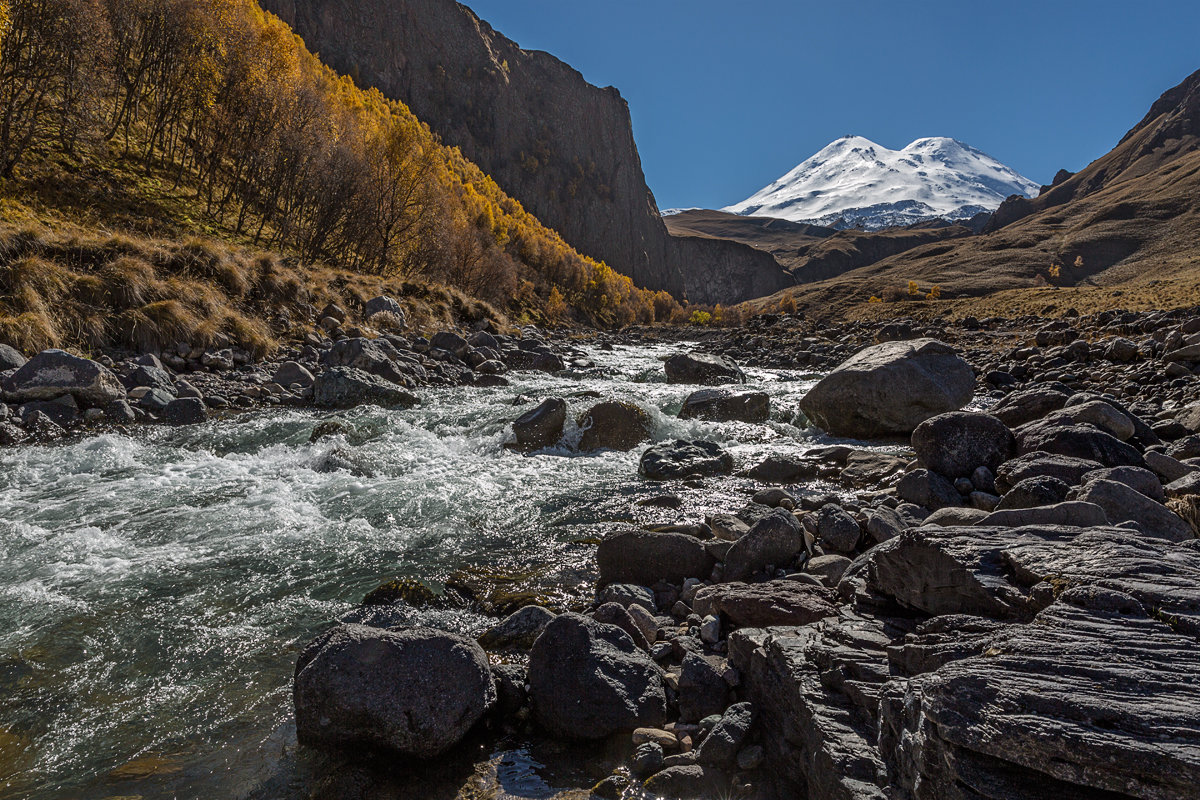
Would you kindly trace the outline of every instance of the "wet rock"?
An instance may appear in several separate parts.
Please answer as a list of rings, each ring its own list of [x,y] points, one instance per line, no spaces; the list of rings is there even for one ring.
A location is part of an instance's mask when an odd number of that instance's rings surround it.
[[[520,371],[524,370],[549,372],[550,373],[564,371],[565,365],[561,357],[551,352],[539,352],[523,350],[508,350],[503,355],[503,361],[509,369]]]
[[[786,484],[814,478],[820,473],[822,466],[820,462],[803,456],[785,455],[771,455],[759,464],[745,471],[744,477],[764,483]]]
[[[135,422],[137,418],[132,408],[126,400],[122,399],[111,402],[103,407],[103,411],[105,420],[114,424],[131,424]]]
[[[565,422],[567,406],[565,400],[558,398],[550,398],[545,400],[536,407],[517,418],[512,425],[517,444],[523,450],[536,450],[553,446],[561,439]]]
[[[752,423],[768,421],[770,411],[770,398],[765,392],[759,392],[736,394],[728,390],[720,389],[705,389],[694,392],[686,398],[679,414],[680,419],[690,419],[695,418],[718,422],[733,421],[740,421]]]
[[[607,401],[594,406],[579,418],[578,423],[583,432],[578,448],[582,451],[606,449],[621,451],[629,451],[651,436],[651,421],[648,413],[635,404],[616,401]]]
[[[745,373],[731,360],[722,356],[712,355],[696,352],[677,354],[666,360],[664,366],[669,383],[713,385],[740,383],[746,383]]]
[[[126,391],[115,374],[97,362],[75,356],[60,350],[51,349],[40,352],[0,382],[0,392],[9,403],[19,403],[33,401],[52,400],[65,394],[71,395],[81,408],[102,408],[108,404],[125,397]]]
[[[501,664],[490,666],[497,693],[497,701],[493,711],[502,718],[512,717],[521,711],[526,705],[528,701],[528,694],[525,688],[527,680],[527,671],[523,665],[515,664]]]
[[[569,613],[558,616],[546,628],[531,650],[528,670],[531,699],[537,721],[551,734],[572,739],[600,739],[617,732],[661,725],[666,718],[666,698],[660,670],[623,630],[579,615]]]
[[[652,480],[676,480],[694,476],[709,476],[730,474],[733,468],[733,457],[714,442],[677,440],[656,445],[643,452],[638,471],[642,476]]]
[[[1013,435],[1006,425],[997,418],[988,414],[964,412],[951,412],[928,419],[917,426],[912,435],[912,445],[922,466],[949,478],[969,477],[980,465],[994,471],[1013,454],[1015,443]]]
[[[652,775],[662,770],[664,765],[664,756],[663,747],[655,742],[644,742],[637,746],[631,759],[630,768],[634,775],[644,777]]]
[[[931,339],[879,344],[862,350],[821,380],[800,402],[802,410],[815,425],[834,435],[864,438],[910,435],[920,423],[939,414],[960,409],[972,399],[974,387],[974,371],[949,346]]]
[[[787,625],[805,625],[836,613],[836,609],[828,592],[819,587],[790,580],[776,580],[757,584],[736,582],[724,583],[699,589],[693,603],[693,609],[700,615],[721,614],[737,627],[763,627]],[[841,559],[848,565],[849,559]]]
[[[555,616],[553,612],[540,606],[530,605],[518,610],[496,625],[484,632],[478,639],[478,643],[486,650],[493,651],[513,648],[526,650],[532,647],[534,642],[544,629]]]
[[[170,425],[187,425],[203,423],[209,419],[207,409],[203,401],[197,398],[181,398],[173,400],[167,404],[163,410],[163,420]]]
[[[826,504],[813,514],[817,528],[818,538],[822,546],[837,553],[848,553],[854,551],[861,537],[861,530],[856,520],[836,504]]]
[[[717,793],[727,790],[728,777],[723,773],[698,764],[670,766],[654,775],[645,784],[645,790],[651,796],[665,798],[672,800],[699,800],[713,796]]]
[[[603,539],[598,547],[596,556],[601,584],[630,583],[643,586],[652,585],[660,580],[679,585],[688,578],[706,578],[711,572],[715,562],[700,540],[681,534],[628,529],[614,532]]]
[[[496,701],[496,692],[485,653],[473,642],[462,637],[419,627],[395,632],[357,625],[340,625],[313,640],[299,653],[294,684],[297,736],[302,744],[325,749],[380,748],[419,758],[431,758],[455,746]]]
[[[418,402],[417,398],[393,382],[352,367],[336,367],[325,370],[316,380],[313,389],[313,400],[315,405],[326,408],[347,408],[363,404],[371,404],[387,408],[394,407],[410,407]]]
[[[782,566],[791,562],[804,548],[804,535],[800,524],[792,513],[780,509],[776,509],[753,525],[750,530],[733,544],[726,557],[724,579],[728,581],[743,581],[768,565]]]
[[[1100,506],[1112,524],[1128,521],[1136,522],[1144,533],[1148,536],[1174,542],[1180,542],[1195,538],[1194,532],[1189,525],[1169,509],[1126,484],[1108,480],[1096,480],[1088,483],[1078,495],[1079,500]]]

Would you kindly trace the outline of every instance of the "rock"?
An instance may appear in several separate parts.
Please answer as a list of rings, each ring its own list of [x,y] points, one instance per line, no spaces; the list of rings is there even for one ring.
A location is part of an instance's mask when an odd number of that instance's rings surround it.
[[[0,447],[9,447],[14,446],[20,443],[24,440],[25,436],[24,432],[15,425],[6,421],[0,422]]]
[[[139,407],[155,414],[162,414],[166,409],[175,399],[172,394],[157,388],[151,388],[141,393],[139,398],[135,392],[130,393],[131,399],[137,396],[137,403]]]
[[[388,296],[381,295],[367,301],[364,306],[364,318],[369,319],[376,314],[381,313],[389,313],[395,315],[401,322],[402,327],[406,325],[406,317],[403,308],[395,298]]]
[[[694,653],[688,653],[683,658],[679,679],[678,700],[680,717],[682,722],[698,722],[709,715],[722,713],[728,704],[730,688],[722,676],[724,664]]]
[[[858,487],[874,487],[888,483],[896,476],[902,474],[908,463],[908,459],[871,451],[854,451],[847,456],[846,465],[842,470],[839,477],[842,483]]]
[[[804,549],[804,537],[802,529],[794,514],[777,508],[753,525],[748,532],[732,545],[727,555],[725,566],[724,579],[728,581],[743,581],[768,565],[781,566],[788,564]]]
[[[1007,426],[1013,428],[1044,417],[1048,414],[1063,408],[1071,397],[1068,393],[1048,386],[1036,386],[1029,389],[1014,392],[1006,397],[990,410],[990,414],[998,418]]]
[[[1097,480],[1087,483],[1078,496],[1078,500],[1101,506],[1111,523],[1118,523],[1128,521],[1136,522],[1144,533],[1148,536],[1174,542],[1180,542],[1195,538],[1195,534],[1189,525],[1169,509],[1126,484],[1108,480]]]
[[[1147,451],[1144,457],[1148,468],[1154,472],[1163,482],[1169,483],[1196,471],[1200,468],[1190,464],[1185,464],[1179,460],[1168,455],[1155,451]]]
[[[566,368],[561,357],[549,352],[538,352],[522,350],[507,350],[503,355],[504,364],[510,369],[519,371],[524,370],[540,371],[553,373],[562,371]]]
[[[1136,467],[1111,467],[1097,470],[1086,474],[1083,481],[1084,486],[1099,480],[1113,481],[1124,484],[1159,503],[1165,502],[1166,496],[1163,485],[1155,474],[1149,470]]]
[[[758,392],[737,394],[724,389],[704,389],[692,393],[685,400],[679,414],[680,419],[690,419],[695,418],[719,422],[732,421],[739,421],[751,423],[765,422],[769,419],[770,405],[769,395],[764,392]]]
[[[1170,498],[1181,498],[1193,495],[1200,495],[1200,472],[1193,472],[1165,486],[1165,493]]]
[[[700,615],[720,614],[737,627],[764,627],[790,625],[805,625],[836,613],[836,609],[828,592],[819,587],[788,580],[777,580],[754,584],[737,582],[722,583],[700,589],[693,603],[693,609]],[[848,566],[850,560],[836,556],[828,556],[845,562]]]
[[[648,743],[657,744],[663,751],[673,751],[678,749],[679,743],[677,736],[672,732],[656,728],[638,728],[633,731],[631,739],[634,745],[640,745]]]
[[[180,398],[173,400],[166,405],[163,411],[163,420],[170,425],[187,425],[203,423],[208,420],[207,408],[202,400],[195,398]]]
[[[1068,501],[1047,506],[996,511],[981,519],[976,525],[994,527],[1022,527],[1032,525],[1062,525],[1082,527],[1088,527],[1108,525],[1109,521],[1103,509],[1094,503],[1077,501]]]
[[[1028,477],[1020,481],[1001,498],[995,510],[1021,509],[1052,505],[1065,501],[1072,487],[1063,481],[1048,475]]]
[[[961,505],[962,497],[950,481],[938,474],[925,469],[917,469],[904,475],[897,486],[897,494],[904,500],[932,510]]]
[[[822,466],[819,461],[802,456],[786,455],[770,455],[763,462],[750,469],[745,471],[744,476],[753,480],[766,483],[783,484],[791,483],[812,478],[818,475]]]
[[[584,431],[578,446],[581,451],[608,449],[627,452],[651,436],[651,423],[649,414],[635,404],[616,401],[607,401],[596,405],[579,418],[578,425]]]
[[[1144,466],[1144,460],[1139,452],[1132,446],[1097,428],[1087,425],[1062,425],[1046,424],[1042,421],[1028,424],[1015,431],[1019,451],[1022,455],[1038,451],[1099,462],[1102,466]]]
[[[108,404],[125,397],[125,389],[115,374],[97,362],[75,356],[60,350],[51,349],[40,352],[0,382],[0,391],[8,402],[15,403],[55,399],[65,394],[71,395],[81,408],[102,408]]]
[[[700,637],[702,642],[710,647],[716,645],[720,639],[721,630],[719,617],[714,616],[708,616],[701,621],[700,628]]]
[[[601,605],[612,602],[620,603],[623,607],[629,608],[634,605],[639,605],[652,614],[656,609],[654,592],[648,587],[622,583],[612,583],[597,591],[597,603]]]
[[[15,349],[6,344],[0,343],[0,373],[18,369],[26,363],[27,359]]]
[[[555,618],[536,641],[530,654],[528,673],[531,699],[536,719],[552,735],[573,739],[599,739],[620,731],[660,726],[666,719],[666,697],[660,670],[623,630],[568,612]]]
[[[1128,363],[1133,361],[1138,357],[1139,349],[1137,345],[1132,341],[1126,338],[1119,337],[1112,340],[1105,349],[1105,358],[1115,363]]]
[[[795,499],[791,494],[784,490],[779,488],[769,488],[760,490],[753,495],[752,502],[772,508],[784,507],[785,509],[790,510],[795,507]]]
[[[867,513],[867,531],[874,542],[878,543],[889,539],[897,535],[908,526],[896,510],[883,506]]]
[[[273,376],[274,382],[284,387],[288,387],[294,384],[307,388],[313,386],[315,382],[315,377],[309,370],[297,362],[293,361],[287,361],[279,365]]]
[[[478,639],[478,643],[486,650],[493,651],[513,648],[517,649],[528,650],[543,630],[555,617],[554,613],[540,606],[530,605],[518,610],[496,625],[484,632]]]
[[[1049,414],[1042,421],[1046,426],[1092,425],[1108,433],[1123,442],[1132,439],[1136,431],[1133,419],[1109,403],[1097,400],[1076,404],[1068,403],[1067,407]]]
[[[996,417],[986,414],[963,412],[952,412],[933,417],[919,424],[912,434],[912,445],[922,466],[951,479],[970,476],[980,465],[994,471],[1013,454],[1015,442],[1012,432]]]
[[[627,529],[608,534],[599,544],[596,557],[601,584],[630,583],[645,586],[664,580],[679,585],[688,578],[705,578],[710,574],[715,563],[701,541],[687,535],[675,533],[657,533],[643,530]]]
[[[535,408],[518,417],[512,424],[517,444],[523,450],[537,450],[553,446],[562,438],[567,406],[565,400],[558,398],[550,398],[545,400]]]
[[[459,358],[464,358],[467,353],[470,349],[469,343],[462,337],[452,332],[446,331],[439,331],[432,336],[429,343],[431,349],[439,349],[452,353]]]
[[[669,383],[684,384],[719,385],[746,382],[745,373],[731,360],[722,356],[694,352],[677,354],[666,360],[664,366]]]
[[[673,442],[665,442],[648,448],[641,457],[639,472],[642,476],[652,480],[675,480],[697,475],[702,476],[725,475],[731,473],[733,468],[733,457],[714,442],[677,440]]]
[[[850,553],[857,547],[861,534],[861,530],[857,522],[839,506],[831,503],[825,505],[814,513],[819,541],[824,548],[839,553]]]
[[[114,424],[131,424],[135,422],[137,418],[132,408],[127,401],[122,399],[111,402],[103,407],[103,411],[105,420]]]
[[[923,525],[935,525],[945,527],[967,525],[972,525],[987,517],[989,512],[977,508],[955,507],[947,507],[932,513],[924,520]]]
[[[909,341],[884,343],[863,349],[824,378],[799,402],[803,411],[814,424],[833,435],[864,438],[910,435],[919,424],[939,414],[960,409],[972,399],[975,381],[973,369],[948,346],[930,338]]]
[[[18,407],[16,411],[16,416],[25,421],[36,412],[44,415],[57,425],[64,427],[69,427],[76,423],[80,416],[79,406],[70,394],[52,400],[27,402]]]
[[[752,771],[758,769],[763,763],[765,759],[765,752],[761,745],[752,745],[742,749],[739,753],[736,762],[737,766],[740,771]]]
[[[500,664],[490,667],[497,692],[497,701],[493,711],[502,718],[507,718],[516,715],[527,705],[528,697],[525,687],[527,680],[527,673],[524,665],[514,664]]]
[[[722,773],[698,764],[670,766],[648,779],[645,784],[645,790],[649,796],[677,800],[701,800],[714,796],[723,791],[727,791],[728,778]]]
[[[832,587],[837,585],[845,571],[852,563],[850,559],[844,556],[831,554],[811,557],[805,564],[806,573],[816,576],[824,586]]]
[[[293,688],[298,740],[303,744],[324,749],[380,748],[419,758],[431,758],[455,746],[495,702],[497,696],[485,653],[473,642],[459,636],[423,628],[390,631],[358,625],[340,625],[311,641],[299,654]]]
[[[640,626],[635,622],[631,613],[622,605],[614,602],[602,605],[591,613],[592,618],[599,622],[615,626],[625,631],[640,649],[648,651],[652,640],[648,638]]]
[[[997,471],[997,487],[1006,492],[1020,482],[1029,478],[1044,476],[1053,477],[1073,487],[1081,483],[1084,475],[1094,470],[1103,468],[1103,464],[1098,461],[1054,454],[1036,450],[1006,462]]]
[[[720,720],[702,743],[698,751],[697,759],[701,764],[718,765],[732,765],[735,761],[738,752],[748,737],[754,719],[753,706],[746,701],[731,706],[725,711]]]
[[[410,407],[418,402],[416,397],[392,382],[353,367],[336,367],[325,370],[316,380],[313,389],[313,401],[317,406],[327,408],[347,408],[362,404],[372,404],[387,408],[394,407]]]
[[[148,365],[139,365],[132,368],[122,382],[129,390],[138,387],[147,387],[157,389],[171,396],[175,396],[177,392],[173,378],[160,366]]]

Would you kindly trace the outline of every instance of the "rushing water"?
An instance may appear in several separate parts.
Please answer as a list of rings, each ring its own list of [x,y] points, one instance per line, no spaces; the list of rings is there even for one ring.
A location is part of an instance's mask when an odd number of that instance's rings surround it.
[[[771,452],[813,445],[789,420],[810,380],[799,375],[752,370],[752,382],[772,395],[773,420],[765,425],[682,421],[674,417],[689,389],[666,384],[660,361],[667,348],[620,348],[592,354],[597,367],[564,375],[516,374],[507,388],[425,390],[421,407],[401,412],[366,407],[338,415],[348,432],[310,444],[312,428],[330,415],[293,411],[252,414],[183,429],[149,428],[130,436],[107,434],[60,446],[0,450],[0,798],[264,798],[308,796],[315,757],[296,746],[290,706],[290,680],[297,648],[384,580],[407,575],[435,583],[464,566],[587,565],[591,549],[582,540],[597,537],[614,521],[646,518],[634,502],[663,490],[636,477],[638,453],[577,454],[568,447],[523,457],[502,448],[518,397],[567,396],[572,417],[596,402],[584,391],[636,401],[653,414],[656,439],[705,438],[723,442],[743,465]],[[499,785],[504,796],[545,797],[573,779],[542,764],[551,757],[515,744],[483,761],[472,781]],[[736,509],[745,501],[735,480],[685,490],[684,519],[697,521],[707,508]],[[484,617],[444,613],[434,623],[475,634],[489,623]],[[334,449],[358,465],[354,471],[321,469]],[[424,796],[455,796],[443,787]]]

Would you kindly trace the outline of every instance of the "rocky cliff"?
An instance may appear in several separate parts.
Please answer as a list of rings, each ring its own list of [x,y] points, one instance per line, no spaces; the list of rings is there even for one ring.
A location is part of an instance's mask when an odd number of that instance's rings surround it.
[[[627,104],[616,89],[594,87],[572,68],[547,53],[525,50],[490,27],[465,6],[450,0],[262,0],[263,7],[284,19],[332,67],[409,105],[446,143],[458,147],[530,211],[580,251],[605,262],[646,288],[663,289],[694,302],[734,302],[771,293],[792,283],[772,259],[747,247],[675,241],[667,232],[645,180],[634,139]],[[731,274],[747,280],[730,281]]]

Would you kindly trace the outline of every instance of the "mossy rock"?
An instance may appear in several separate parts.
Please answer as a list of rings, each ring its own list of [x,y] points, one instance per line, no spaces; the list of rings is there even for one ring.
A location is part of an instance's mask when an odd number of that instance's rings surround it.
[[[436,593],[422,582],[417,580],[406,578],[401,578],[384,583],[367,594],[363,599],[362,604],[367,606],[390,605],[400,601],[417,608],[425,608],[439,605],[444,601],[444,597]]]

